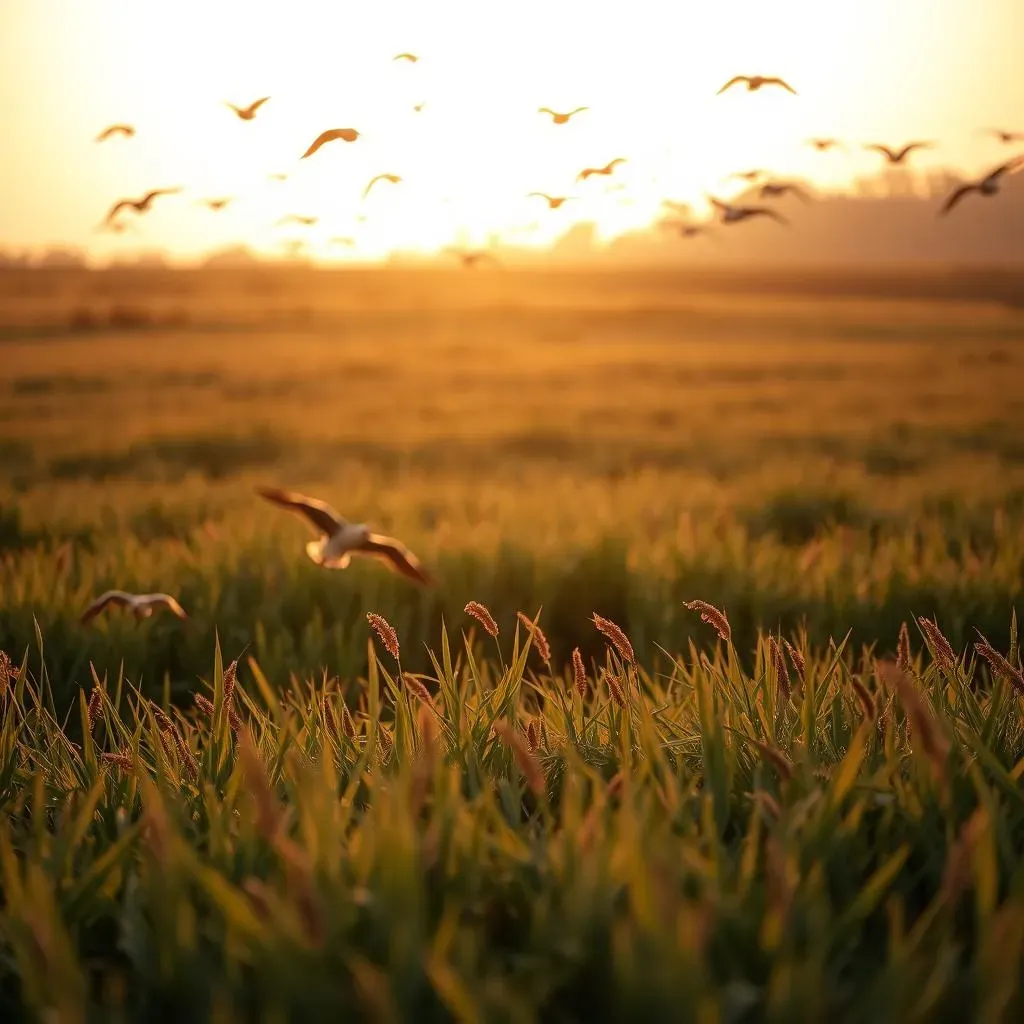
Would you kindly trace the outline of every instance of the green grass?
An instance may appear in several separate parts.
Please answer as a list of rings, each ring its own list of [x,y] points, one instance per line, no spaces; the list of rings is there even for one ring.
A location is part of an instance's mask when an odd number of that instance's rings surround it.
[[[17,669],[0,697],[0,886],[0,1009],[4,1019],[239,1020],[308,1019],[510,1021],[564,1020],[803,1021],[1014,1020],[1024,1011],[1024,868],[1021,861],[1024,700],[1015,622],[1009,661],[1017,686],[969,652],[954,665],[925,653],[903,673],[846,643],[814,651],[794,636],[797,657],[781,668],[762,637],[747,672],[738,651],[701,624],[703,642],[670,659],[668,673],[653,675],[608,648],[589,667],[581,696],[572,672],[546,666],[524,634],[439,640],[429,673],[410,686],[391,655],[369,648],[369,674],[343,691],[336,682],[266,677],[255,658],[243,659],[228,690],[219,650],[203,690],[211,704],[181,712],[148,700],[123,679],[95,681],[66,723],[55,717],[47,676]]]

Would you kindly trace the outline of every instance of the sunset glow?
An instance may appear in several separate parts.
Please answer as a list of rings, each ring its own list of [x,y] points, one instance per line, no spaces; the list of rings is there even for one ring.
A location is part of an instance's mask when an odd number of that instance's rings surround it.
[[[301,0],[286,5],[180,2],[6,0],[0,15],[5,54],[0,79],[5,126],[3,247],[75,245],[103,259],[120,251],[161,248],[182,259],[234,244],[271,254],[302,238],[313,256],[327,260],[378,260],[395,251],[433,253],[448,245],[485,246],[493,238],[532,247],[551,244],[575,222],[592,221],[603,239],[653,223],[665,198],[693,203],[704,217],[707,192],[727,198],[739,189],[728,173],[754,166],[835,189],[882,169],[879,156],[861,148],[868,141],[940,140],[939,148],[914,154],[913,169],[948,167],[972,175],[1003,158],[1008,150],[980,128],[1024,129],[1024,93],[1017,50],[1024,33],[1024,9],[1017,0],[943,0],[940,18],[933,0],[781,0],[770,5],[747,3],[478,4],[459,2],[354,5]],[[120,236],[95,231],[114,200],[180,184],[186,192],[160,200]],[[716,91],[735,73],[785,76],[799,96],[775,89]],[[356,142],[335,141],[307,160],[298,159],[321,130],[350,126],[362,133]],[[850,151],[815,152],[805,140],[822,134],[847,139]],[[92,141],[100,130],[119,121],[136,126],[136,137]],[[576,182],[579,170],[627,157],[610,176]],[[252,121],[240,120],[225,104],[247,105],[263,95],[271,97]],[[589,106],[566,125],[555,125],[538,107],[566,110]],[[319,218],[312,227],[274,225],[286,213]],[[575,197],[552,211],[531,190]],[[401,176],[401,183],[378,183],[364,200],[366,182],[383,172]],[[216,213],[198,201],[227,195],[237,199]],[[392,59],[403,51],[419,55],[418,63]],[[328,243],[340,235],[355,239],[352,247]]]

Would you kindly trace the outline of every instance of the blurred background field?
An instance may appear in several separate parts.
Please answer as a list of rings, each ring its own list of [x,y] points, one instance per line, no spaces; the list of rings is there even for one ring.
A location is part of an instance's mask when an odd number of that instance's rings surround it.
[[[50,679],[62,701],[88,680],[88,662],[150,688],[190,689],[207,668],[216,630],[231,657],[245,646],[278,682],[327,671],[346,680],[366,671],[366,611],[379,611],[398,627],[410,670],[422,666],[442,619],[458,627],[467,599],[484,600],[508,630],[518,609],[541,614],[558,662],[597,643],[586,621],[594,610],[623,624],[646,661],[657,665],[660,648],[678,652],[701,627],[681,602],[697,596],[728,608],[741,652],[752,647],[755,628],[806,629],[814,645],[852,629],[856,640],[892,650],[901,621],[934,614],[954,644],[966,643],[974,626],[1005,645],[1012,607],[1024,612],[1024,324],[1019,273],[797,274],[364,270],[343,272],[262,268],[252,271],[11,271],[0,274],[0,644],[19,660],[40,626]],[[252,494],[258,482],[322,496],[346,516],[403,538],[442,578],[437,593],[422,592],[373,564],[327,573],[305,560],[305,526]],[[84,628],[76,618],[93,594],[111,586],[178,594],[191,619],[110,617]]]

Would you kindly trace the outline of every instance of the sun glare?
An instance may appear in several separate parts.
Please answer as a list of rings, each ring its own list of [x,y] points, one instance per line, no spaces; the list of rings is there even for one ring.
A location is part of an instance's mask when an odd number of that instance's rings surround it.
[[[640,2],[483,5],[467,3],[348,5],[312,1],[282,5],[96,2],[47,17],[47,4],[15,0],[14,29],[22,48],[14,70],[33,78],[40,111],[14,115],[13,134],[30,133],[32,155],[49,160],[70,183],[56,235],[107,252],[152,247],[187,256],[236,243],[267,254],[300,242],[316,259],[377,260],[396,252],[431,254],[451,245],[482,246],[494,237],[523,246],[549,246],[577,222],[590,222],[603,240],[656,221],[666,198],[689,203],[703,216],[709,194],[728,198],[739,190],[729,173],[754,166],[835,189],[879,168],[878,157],[861,149],[867,139],[898,142],[958,128],[947,149],[920,154],[918,167],[983,164],[992,154],[964,125],[998,120],[1004,111],[990,95],[926,101],[955,45],[972,53],[957,60],[967,66],[993,42],[975,33],[968,0],[951,0],[940,25],[925,1],[781,0],[773,5]],[[114,199],[165,186],[185,187],[116,237],[94,231]],[[777,89],[716,91],[734,74],[782,75],[800,95]],[[334,141],[306,160],[299,159],[321,130],[346,127],[360,131],[356,142]],[[805,142],[811,135],[841,135],[854,140],[850,152],[815,153]],[[92,144],[97,131],[115,121],[136,125],[137,136]],[[244,106],[269,95],[252,120],[241,120],[226,104]],[[577,176],[618,157],[626,158],[611,175]],[[588,107],[562,125],[537,109],[567,110]],[[557,210],[527,193],[536,191],[571,197]],[[362,196],[368,180],[384,172],[402,177]],[[288,213],[317,219],[307,227],[277,225]],[[233,196],[226,208],[214,213],[199,201]],[[59,223],[52,211],[40,217],[53,230]],[[400,52],[413,52],[418,61],[394,60]]]

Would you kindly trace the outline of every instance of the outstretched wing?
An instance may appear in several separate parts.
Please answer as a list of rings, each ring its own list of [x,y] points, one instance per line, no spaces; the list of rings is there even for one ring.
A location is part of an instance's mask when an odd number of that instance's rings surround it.
[[[967,184],[959,187],[949,196],[939,211],[941,216],[947,214],[968,194],[976,190],[976,186],[972,184]]]
[[[132,200],[121,200],[114,203],[107,215],[105,219],[105,223],[110,224],[114,219],[123,209],[136,208],[136,203]]]
[[[271,98],[268,95],[255,101],[248,107],[247,111],[250,115],[254,115],[260,108],[264,104]]]
[[[343,129],[331,129],[323,132],[318,136],[303,155],[301,159],[305,159],[313,155],[323,146],[329,142],[344,137],[342,133]]]
[[[765,85],[777,85],[782,87],[794,95],[797,95],[796,90],[791,87],[785,80],[779,77],[768,77],[763,80]]]
[[[736,76],[731,79],[718,91],[717,95],[720,95],[737,83],[749,82],[749,78],[746,76]]]
[[[104,593],[94,600],[83,612],[80,618],[80,623],[87,623],[111,605],[122,606],[131,604],[131,595],[119,590],[112,590]]]
[[[187,619],[188,617],[186,613],[178,601],[171,595],[161,593],[159,594],[149,595],[150,599],[147,603],[152,607],[164,607],[180,619]]]
[[[571,111],[566,114],[567,117],[571,117],[580,112],[590,109],[586,106],[581,106]]]
[[[761,216],[767,216],[775,220],[784,225],[788,225],[788,220],[772,208],[764,207],[750,207],[744,211],[748,217]]]
[[[331,536],[348,523],[336,511],[324,502],[304,495],[275,488],[258,487],[255,492],[267,501],[303,516],[314,528],[318,534],[324,534]]]
[[[371,533],[358,549],[360,553],[374,557],[386,563],[394,571],[424,586],[434,585],[434,579],[414,554],[406,546],[396,539],[382,535]]]
[[[158,189],[148,192],[141,200],[142,205],[146,205],[158,198],[164,196],[178,194],[183,191],[183,187],[176,187],[172,188]]]
[[[101,142],[117,134],[122,134],[127,137],[131,137],[135,134],[135,130],[131,125],[125,124],[115,124],[106,128],[97,136],[95,141]]]

